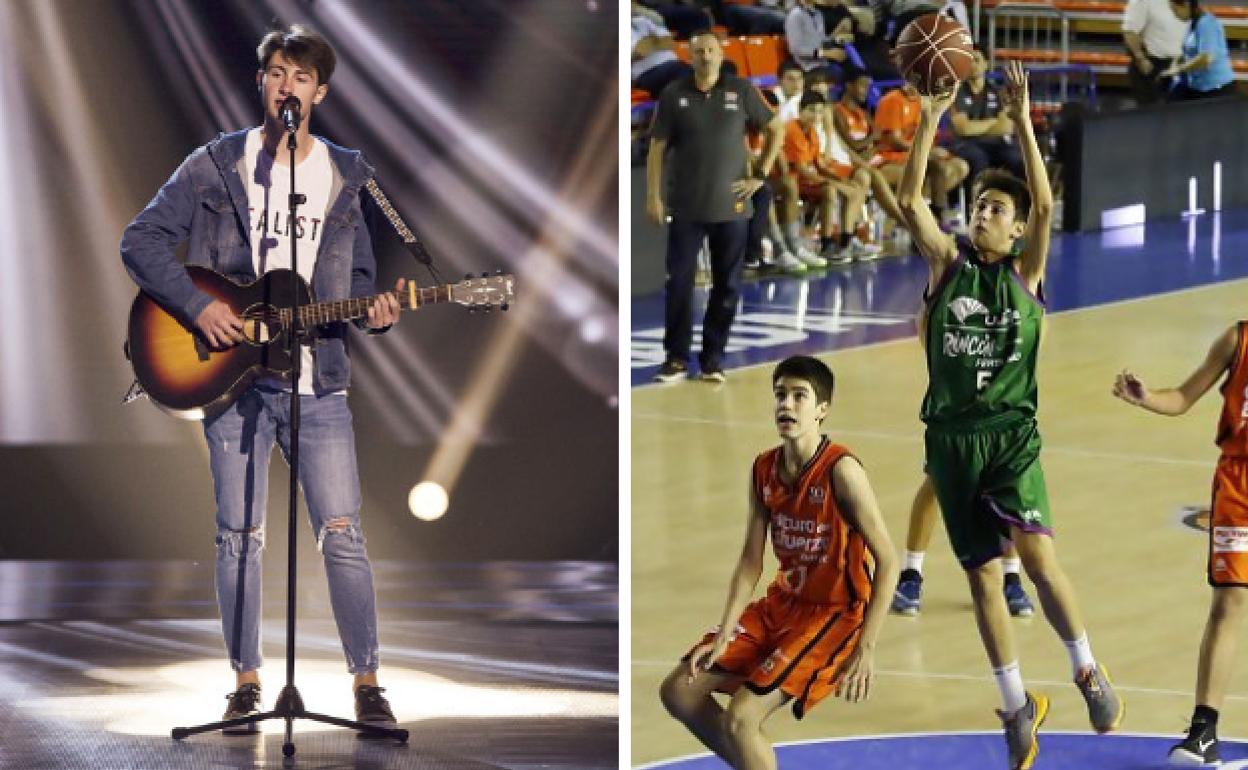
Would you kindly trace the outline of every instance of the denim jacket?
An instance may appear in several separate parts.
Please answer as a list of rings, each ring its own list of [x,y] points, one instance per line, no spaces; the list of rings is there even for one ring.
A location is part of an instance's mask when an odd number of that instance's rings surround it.
[[[124,230],[119,250],[127,270],[139,287],[180,320],[193,328],[194,320],[214,298],[196,288],[174,252],[178,245],[189,239],[186,263],[208,267],[234,280],[246,283],[255,281],[248,210],[244,152],[247,130],[222,135],[191,153],[151,201]],[[362,187],[375,172],[359,152],[326,142],[333,171],[333,182],[311,284],[313,297],[318,301],[367,296],[375,293],[376,266],[366,213],[371,217],[371,202]],[[315,392],[328,393],[348,387],[350,376],[345,323],[338,322],[318,326],[313,344]]]

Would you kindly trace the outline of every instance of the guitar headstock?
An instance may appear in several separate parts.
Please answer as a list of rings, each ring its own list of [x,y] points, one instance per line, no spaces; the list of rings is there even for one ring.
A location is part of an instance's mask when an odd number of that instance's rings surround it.
[[[471,310],[488,310],[497,307],[506,312],[514,298],[514,275],[500,273],[495,274],[483,273],[478,278],[468,274],[464,280],[449,286],[452,301],[467,307]]]

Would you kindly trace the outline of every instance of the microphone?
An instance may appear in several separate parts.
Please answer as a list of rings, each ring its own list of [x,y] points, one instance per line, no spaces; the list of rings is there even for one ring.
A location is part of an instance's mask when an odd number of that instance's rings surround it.
[[[297,131],[302,119],[301,112],[301,100],[292,94],[283,101],[279,109],[279,118],[287,130],[292,133],[298,132]]]

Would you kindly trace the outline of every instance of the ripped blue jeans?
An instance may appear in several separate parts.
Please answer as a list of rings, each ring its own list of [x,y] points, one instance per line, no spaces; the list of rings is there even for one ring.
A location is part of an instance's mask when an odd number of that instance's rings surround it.
[[[234,671],[256,670],[262,663],[260,633],[262,568],[261,557],[265,542],[265,514],[269,462],[275,440],[289,463],[289,393],[258,385],[247,390],[226,412],[203,422],[209,452],[217,507],[216,589],[227,651]],[[375,672],[379,663],[374,583],[359,517],[361,501],[351,414],[344,395],[302,396],[299,481],[326,570],[332,609],[351,674]]]

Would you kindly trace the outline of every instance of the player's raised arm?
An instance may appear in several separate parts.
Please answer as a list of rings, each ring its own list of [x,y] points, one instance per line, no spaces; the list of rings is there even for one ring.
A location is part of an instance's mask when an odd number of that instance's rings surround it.
[[[923,96],[919,123],[898,188],[897,201],[907,229],[920,253],[928,262],[931,273],[930,287],[938,282],[946,266],[956,258],[957,252],[953,240],[940,229],[939,225],[922,196],[922,188],[931,150],[934,144],[939,120],[952,103],[956,90],[950,90],[937,96]]]
[[[1133,374],[1126,370],[1117,375],[1113,388],[1113,395],[1129,403],[1162,415],[1175,416],[1184,414],[1208,391],[1232,363],[1238,344],[1238,326],[1232,326],[1215,340],[1203,361],[1179,387],[1152,391]]]
[[[728,594],[718,633],[712,643],[701,645],[692,652],[689,659],[689,672],[691,679],[701,671],[708,670],[726,649],[742,613],[749,603],[762,572],[768,524],[768,516],[757,496],[751,473],[748,492],[748,512],[746,534],[739,559],[730,581]]]
[[[893,546],[880,514],[877,501],[864,469],[856,459],[851,456],[838,461],[832,471],[832,480],[839,508],[846,520],[862,537],[875,562],[872,584],[871,598],[868,602],[858,645],[845,664],[839,691],[848,701],[855,702],[869,697],[873,675],[873,652],[896,586],[899,570]]]
[[[1026,174],[1026,180],[1031,198],[1031,208],[1023,238],[1024,243],[1019,262],[1019,272],[1033,293],[1043,278],[1049,249],[1053,204],[1053,198],[1048,176],[1030,118],[1027,72],[1019,61],[1011,61],[1005,67],[1006,83],[1003,93],[1006,114],[1013,123],[1023,157]]]

